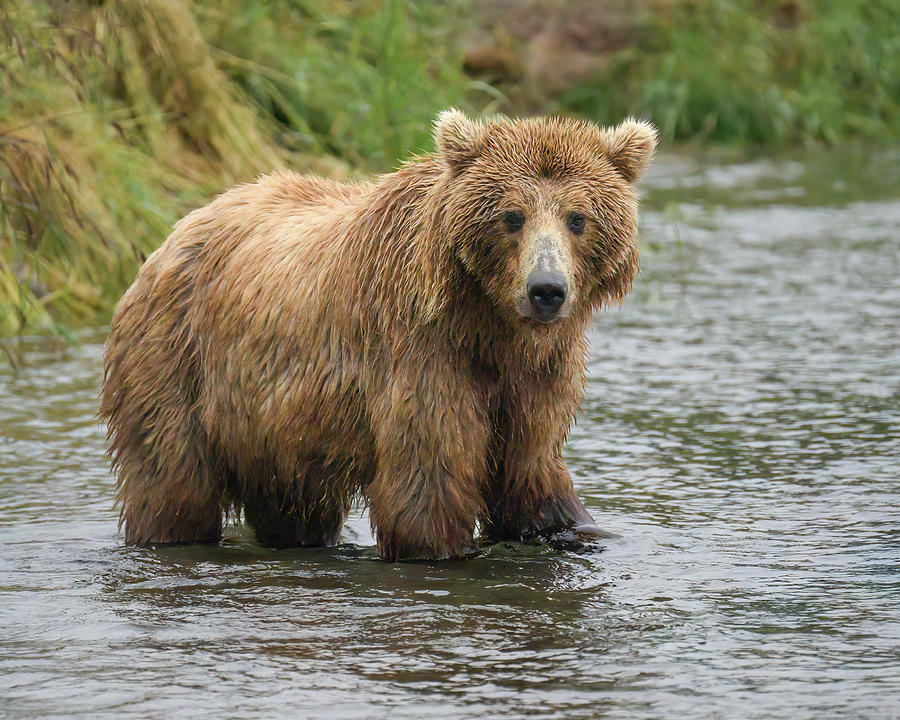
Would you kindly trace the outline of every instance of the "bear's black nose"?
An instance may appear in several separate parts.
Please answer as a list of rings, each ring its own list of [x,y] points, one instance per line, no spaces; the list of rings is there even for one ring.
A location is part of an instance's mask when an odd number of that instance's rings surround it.
[[[527,285],[528,298],[539,319],[549,319],[556,315],[566,298],[567,292],[567,285],[564,277],[557,273],[540,271],[532,274],[529,278]]]

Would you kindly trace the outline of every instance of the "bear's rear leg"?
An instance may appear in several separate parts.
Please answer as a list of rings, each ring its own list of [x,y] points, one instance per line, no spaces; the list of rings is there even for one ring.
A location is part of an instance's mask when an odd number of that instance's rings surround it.
[[[186,291],[160,296],[151,293],[155,280],[151,270],[143,272],[119,305],[105,351],[105,367],[100,414],[108,423],[109,453],[117,472],[116,499],[121,508],[120,526],[124,525],[126,543],[142,545],[172,543],[218,542],[221,535],[224,474],[220,457],[213,450],[195,412],[196,390],[193,346],[185,338],[190,334],[179,302],[187,303]]]
[[[294,474],[293,481],[286,483],[274,474],[257,482],[245,484],[241,497],[246,522],[253,530],[259,544],[275,548],[332,546],[336,544],[350,509],[352,491],[349,487],[347,470],[319,459],[305,462]]]
[[[139,545],[193,543],[215,543],[221,539],[223,476],[217,464],[204,456],[197,444],[187,441],[163,454],[152,448],[152,444],[136,444],[118,453],[117,462],[119,469],[118,500],[121,505],[121,524],[124,525],[126,543]]]

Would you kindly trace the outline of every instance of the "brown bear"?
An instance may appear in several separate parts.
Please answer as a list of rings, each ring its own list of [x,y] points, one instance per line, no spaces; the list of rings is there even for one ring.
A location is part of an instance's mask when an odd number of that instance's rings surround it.
[[[606,130],[586,121],[561,118],[473,120],[453,108],[441,114],[434,125],[437,150],[371,182],[348,184],[280,172],[230,190],[178,222],[168,240],[150,256],[117,307],[106,349],[101,415],[106,418],[126,542],[140,544],[219,541],[224,510],[238,507],[262,544],[275,547],[334,545],[356,494],[364,495],[382,559],[446,559],[471,553],[477,527],[487,539],[536,538],[594,522],[575,494],[561,451],[583,392],[587,326],[595,309],[626,296],[638,267],[636,180],[649,163],[657,140],[652,125],[631,119]]]

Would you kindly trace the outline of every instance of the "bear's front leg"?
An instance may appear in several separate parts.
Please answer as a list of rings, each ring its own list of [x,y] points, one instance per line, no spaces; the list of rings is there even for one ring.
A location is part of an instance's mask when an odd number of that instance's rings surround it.
[[[588,535],[605,536],[575,493],[570,475],[556,448],[547,448],[545,456],[529,458],[505,456],[488,498],[488,520],[484,529],[485,536],[495,541],[504,539],[528,540],[546,537],[571,528]]]
[[[581,383],[553,375],[518,381],[506,396],[495,424],[495,442],[494,453],[497,463],[486,497],[489,516],[484,528],[484,535],[492,540],[529,540],[572,529],[591,535],[604,535],[574,491],[572,480],[563,460],[561,450],[577,407],[577,390]]]
[[[372,423],[376,439],[377,467],[375,477],[367,490],[371,521],[381,557],[388,561],[462,557],[474,551],[474,533],[476,522],[484,516],[483,486],[487,471],[489,428],[484,400],[475,383],[454,367],[451,360],[432,356],[411,358],[409,363],[396,363],[393,376],[373,409]]]

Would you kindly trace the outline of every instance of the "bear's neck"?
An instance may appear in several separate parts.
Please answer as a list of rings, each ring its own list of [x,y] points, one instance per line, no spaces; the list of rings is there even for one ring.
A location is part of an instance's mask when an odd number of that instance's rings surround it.
[[[592,312],[576,306],[570,316],[545,326],[516,315],[507,316],[500,313],[491,300],[485,295],[477,281],[468,276],[461,263],[456,262],[453,274],[454,294],[462,300],[446,307],[441,319],[440,334],[446,333],[452,340],[460,358],[469,358],[477,371],[496,376],[501,381],[517,382],[524,376],[548,373],[555,365],[573,361],[568,357],[575,348],[580,354]]]

